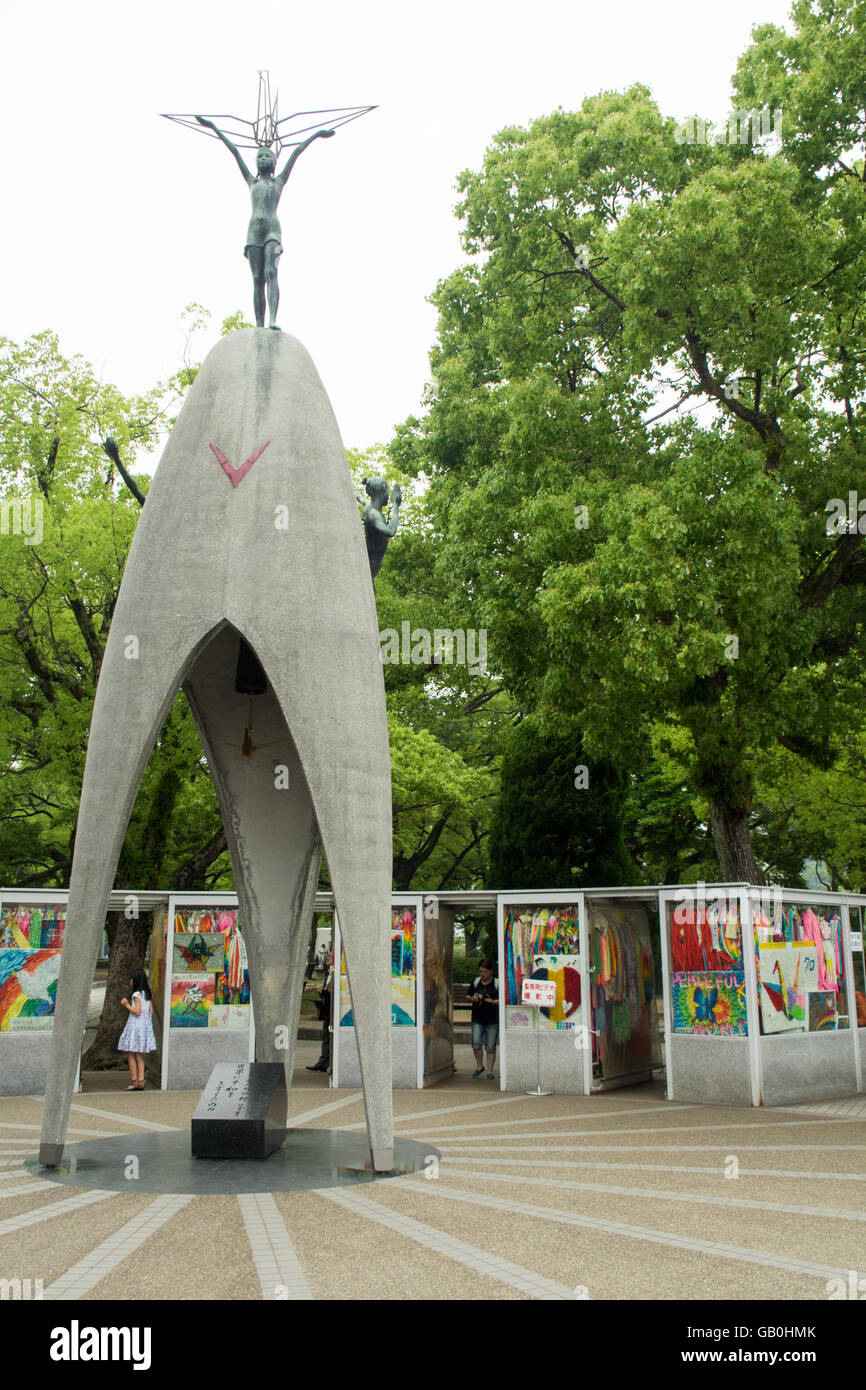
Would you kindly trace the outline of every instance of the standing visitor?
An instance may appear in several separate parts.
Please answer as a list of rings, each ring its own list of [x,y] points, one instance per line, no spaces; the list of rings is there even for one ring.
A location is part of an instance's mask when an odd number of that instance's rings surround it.
[[[124,1089],[128,1091],[144,1091],[144,1054],[157,1050],[152,1023],[151,992],[145,971],[139,970],[133,973],[130,981],[131,1001],[124,997],[120,1002],[130,1015],[119,1040],[118,1051],[126,1051],[132,1084]]]
[[[327,958],[326,974],[320,1004],[320,1017],[323,1023],[321,1052],[319,1058],[315,1064],[306,1066],[308,1070],[326,1072],[330,1070],[331,1022],[331,1003],[334,972],[333,968],[334,960],[334,953],[332,949]]]
[[[494,979],[492,962],[486,958],[479,961],[479,974],[473,982],[468,997],[471,1004],[472,1045],[476,1062],[476,1069],[472,1075],[476,1080],[484,1073],[483,1052],[487,1054],[487,1079],[495,1079],[493,1070],[498,1041],[499,1025],[499,994],[498,979]]]

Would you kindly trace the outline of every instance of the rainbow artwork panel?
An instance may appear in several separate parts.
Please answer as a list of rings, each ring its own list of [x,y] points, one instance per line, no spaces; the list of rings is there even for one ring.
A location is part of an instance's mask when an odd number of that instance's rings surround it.
[[[339,983],[339,1027],[350,1027],[354,1026],[353,1012],[346,965],[345,954],[341,948]],[[393,958],[393,935],[392,937],[392,960]]]
[[[391,1004],[391,1026],[415,1026],[415,979],[392,977]],[[339,1027],[354,1027],[354,1020],[351,998],[347,974],[340,975]]]
[[[415,907],[392,907],[391,918],[391,1026],[415,1026],[417,1021],[416,1000],[417,927]],[[345,954],[341,949],[338,1014],[340,1027],[354,1027],[354,1020]]]
[[[414,1026],[416,1022],[416,965],[417,953],[416,912],[414,907],[397,907],[392,909],[391,942],[391,1026]]]
[[[809,992],[806,998],[807,1020],[807,1031],[834,1031],[837,1027],[837,995],[835,991],[829,990]]]
[[[25,950],[0,948],[0,1031],[41,1031],[52,1027],[61,954],[59,950]]]
[[[59,950],[62,946],[62,938],[66,920],[66,908],[58,905],[10,904],[0,907],[0,949],[38,950],[42,949]]]
[[[558,904],[551,906],[526,906],[518,904],[505,904],[503,919],[505,1006],[522,1006],[522,980],[532,975],[537,957],[550,956],[573,958],[576,969],[580,950],[579,933],[579,912],[576,904]]]
[[[171,983],[170,1027],[175,1028],[207,1028],[215,994],[214,976],[200,973],[175,976]]]
[[[672,975],[673,1032],[703,1035],[748,1035],[744,971],[725,972],[677,972]]]
[[[415,1026],[415,982],[414,978],[392,978],[391,1019],[392,1026]]]
[[[415,975],[416,948],[416,932],[415,909],[411,907],[393,909],[392,914],[391,941],[391,975],[406,977]]]

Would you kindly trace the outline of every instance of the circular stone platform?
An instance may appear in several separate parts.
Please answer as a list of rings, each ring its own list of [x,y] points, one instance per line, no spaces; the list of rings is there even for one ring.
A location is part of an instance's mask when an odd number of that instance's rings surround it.
[[[263,1160],[195,1159],[190,1154],[191,1137],[189,1131],[123,1135],[65,1145],[63,1161],[56,1169],[42,1166],[36,1156],[23,1164],[32,1175],[61,1184],[104,1191],[202,1195],[299,1191],[377,1181],[424,1170],[426,1158],[439,1157],[439,1151],[426,1144],[405,1138],[394,1138],[394,1168],[387,1172],[372,1172],[368,1137],[365,1133],[316,1129],[288,1129],[284,1146]]]

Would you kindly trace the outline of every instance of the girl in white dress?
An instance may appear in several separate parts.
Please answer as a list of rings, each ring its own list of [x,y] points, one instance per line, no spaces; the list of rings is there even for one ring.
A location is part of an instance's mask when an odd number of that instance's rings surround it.
[[[129,1091],[144,1091],[144,1054],[156,1050],[156,1043],[152,1023],[151,992],[145,971],[137,970],[130,979],[131,1002],[125,997],[120,1001],[130,1015],[119,1040],[118,1051],[126,1051],[132,1084],[125,1089]]]

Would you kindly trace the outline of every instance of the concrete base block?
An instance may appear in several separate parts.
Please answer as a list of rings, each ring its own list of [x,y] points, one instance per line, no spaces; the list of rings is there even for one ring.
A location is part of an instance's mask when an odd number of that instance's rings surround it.
[[[0,1095],[6,1096],[39,1094],[45,1094],[52,1037],[51,1029],[37,1032],[0,1032]]]
[[[559,1094],[585,1094],[584,1071],[584,1053],[575,1047],[575,1034],[571,1031],[545,1031],[541,1032],[540,1049],[540,1083],[542,1090]],[[536,1029],[512,1029],[507,1031],[507,1058],[505,1091],[514,1092],[534,1090],[539,1082],[538,1046]]]
[[[249,1060],[249,1034],[247,1030],[218,1029],[174,1029],[171,1042],[166,1090],[200,1090],[206,1085],[216,1064],[224,1062],[244,1063]]]
[[[777,1106],[809,1101],[823,1101],[848,1097],[857,1093],[853,1030],[847,1029],[838,1031],[768,1036],[761,1038],[762,1095],[765,1106]]]
[[[672,1035],[668,1051],[668,1095],[672,1100],[689,1103],[748,1106],[753,1104],[750,1074],[749,1041],[747,1037],[706,1037],[695,1035]]]

